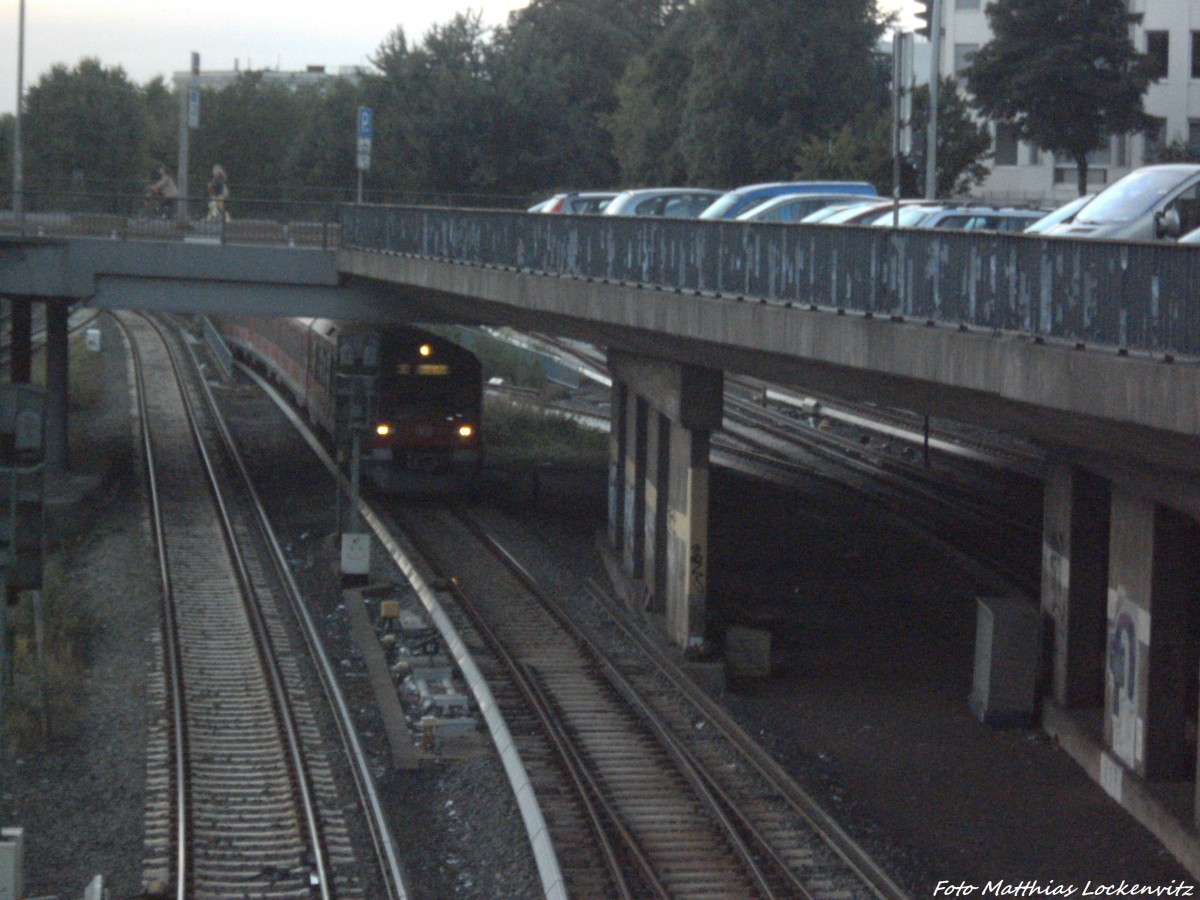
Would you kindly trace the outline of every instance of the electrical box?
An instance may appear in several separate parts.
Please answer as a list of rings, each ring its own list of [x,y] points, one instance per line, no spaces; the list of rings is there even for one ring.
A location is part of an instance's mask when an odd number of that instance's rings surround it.
[[[6,827],[0,830],[0,900],[19,900],[24,897],[23,876],[23,829],[16,827]]]
[[[973,689],[969,704],[975,715],[986,724],[997,726],[1030,726],[1034,724],[1039,644],[1039,613],[1033,603],[1022,598],[977,598],[977,623]]]

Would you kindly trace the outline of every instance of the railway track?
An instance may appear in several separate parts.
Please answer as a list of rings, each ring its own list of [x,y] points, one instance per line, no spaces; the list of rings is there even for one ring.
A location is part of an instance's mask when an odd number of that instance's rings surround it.
[[[485,718],[498,712],[504,733],[493,733],[496,747],[518,751],[504,765],[523,767],[524,775],[512,781],[519,796],[531,793],[539,814],[523,813],[548,896],[625,897],[702,897],[897,898],[906,896],[767,755],[727,720],[719,724],[702,699],[664,677],[651,658],[658,650],[642,644],[615,662],[536,588],[517,562],[460,512],[441,504],[405,504],[389,510],[396,522],[367,506],[364,517],[422,598],[455,657],[485,679],[487,695],[476,694]],[[337,468],[310,432],[306,438],[332,471]],[[287,412],[293,424],[302,427],[298,414]]]
[[[588,833],[554,830],[565,881],[573,888],[588,876],[573,867],[581,839],[611,847],[609,889],[598,895],[593,887],[575,896],[672,897],[902,897],[904,893],[809,801],[792,803],[804,793],[781,772],[749,763],[763,752],[727,723],[717,727],[704,705],[664,676],[651,660],[657,651],[647,643],[625,650],[619,663],[538,589],[517,563],[468,516],[445,507],[406,508],[401,517],[404,531],[445,582],[459,585],[459,599],[470,611],[470,628],[486,637],[497,657],[506,661],[504,679],[519,685],[519,704],[504,710],[506,717],[521,717],[535,707],[572,782],[582,786],[565,802],[593,807]],[[539,801],[555,810],[565,799],[559,792],[539,793]],[[556,822],[560,814],[547,810],[546,820]]]
[[[186,373],[177,337],[146,318],[124,315],[118,318],[132,346],[163,599],[162,709],[151,731],[144,881],[148,888],[179,897],[366,897],[333,774],[322,749],[322,737],[283,619],[289,600],[257,521],[237,504],[225,501],[237,462],[220,455],[219,424],[210,416],[199,379]],[[402,882],[385,881],[389,897],[404,897]]]

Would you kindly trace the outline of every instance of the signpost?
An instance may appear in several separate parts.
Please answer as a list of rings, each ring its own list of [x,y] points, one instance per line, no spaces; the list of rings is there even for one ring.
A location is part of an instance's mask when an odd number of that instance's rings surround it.
[[[373,109],[363,106],[358,108],[357,123],[357,166],[358,174],[357,201],[360,205],[363,201],[363,177],[365,172],[369,170],[370,164],[371,147],[373,135]]]

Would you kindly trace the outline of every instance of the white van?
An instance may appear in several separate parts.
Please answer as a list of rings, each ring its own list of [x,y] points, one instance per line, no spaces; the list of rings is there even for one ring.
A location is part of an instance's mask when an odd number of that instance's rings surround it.
[[[1122,178],[1099,193],[1079,210],[1072,221],[1060,224],[1045,232],[1046,236],[1152,241],[1174,239],[1200,226],[1200,164],[1166,164],[1141,168]]]

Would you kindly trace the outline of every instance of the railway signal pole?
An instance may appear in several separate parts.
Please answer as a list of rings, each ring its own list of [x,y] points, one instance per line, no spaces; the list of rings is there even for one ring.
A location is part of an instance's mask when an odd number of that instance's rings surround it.
[[[44,671],[41,665],[41,612],[43,513],[44,435],[44,392],[28,385],[10,383],[0,387],[0,543],[0,816],[6,811],[4,774],[8,767],[4,761],[5,712],[12,682],[12,661],[10,653],[8,608],[19,599],[21,590],[34,592],[39,678],[42,697],[42,722],[46,725]],[[8,841],[11,829],[4,829],[0,849],[0,896],[4,895],[4,883],[13,873],[4,870],[11,861],[13,843]]]
[[[335,384],[335,444],[339,458],[349,451],[351,468],[351,507],[348,527],[343,531],[339,504],[338,527],[341,538],[341,569],[343,577],[358,580],[368,578],[370,571],[370,537],[358,512],[360,486],[362,436],[370,426],[375,403],[375,387],[379,364],[379,335],[372,332],[343,334],[338,336]]]

